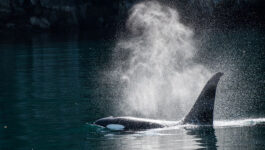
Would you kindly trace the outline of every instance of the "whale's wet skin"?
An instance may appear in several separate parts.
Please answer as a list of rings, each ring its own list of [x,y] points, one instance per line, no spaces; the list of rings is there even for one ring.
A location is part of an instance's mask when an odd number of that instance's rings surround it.
[[[212,126],[213,124],[213,117],[215,98],[217,86],[220,79],[223,74],[224,73],[219,72],[212,76],[212,77],[206,84],[203,89],[201,93],[198,97],[194,105],[190,111],[178,124],[184,124],[203,125],[207,125]],[[140,130],[144,129],[161,128],[166,127],[171,125],[172,127],[172,123],[169,124],[165,122],[164,123],[153,120],[149,120],[145,119],[129,117],[107,117],[98,120],[94,122],[95,125],[99,125],[100,126],[105,127],[111,130]]]
[[[177,146],[182,149],[203,149],[207,147],[209,149],[217,149],[221,148],[228,149],[264,149],[264,142],[263,140],[265,132],[265,118],[254,118],[252,119],[233,120],[227,121],[222,121],[220,120],[214,121],[214,126],[205,126],[185,124],[179,124],[179,122],[172,122],[171,126],[167,127],[146,130],[136,131],[119,131],[107,130],[98,126],[91,124],[87,124],[88,133],[90,134],[89,139],[92,145],[92,141],[96,143],[102,143],[98,141],[105,140],[111,143],[116,143],[108,148],[118,148],[121,143],[120,142],[125,143],[122,148],[131,149],[172,149],[172,147]],[[162,119],[161,121],[157,120],[156,121],[162,124],[166,123]],[[146,121],[150,121],[148,118]],[[257,144],[251,144],[252,142]]]

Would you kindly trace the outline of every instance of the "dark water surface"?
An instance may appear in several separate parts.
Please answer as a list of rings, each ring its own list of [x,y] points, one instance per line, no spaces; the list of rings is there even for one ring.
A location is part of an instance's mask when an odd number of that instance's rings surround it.
[[[7,40],[2,39],[0,43],[0,149],[7,150],[19,149],[23,150],[68,149],[205,149],[265,149],[265,99],[264,91],[265,77],[265,61],[264,34],[260,30],[248,31],[237,30],[232,32],[214,32],[211,37],[205,38],[202,42],[201,49],[198,53],[198,61],[213,71],[224,71],[228,74],[220,86],[218,93],[215,114],[217,119],[235,119],[239,121],[216,121],[214,127],[177,127],[135,132],[111,132],[89,124],[96,119],[114,114],[114,106],[118,95],[112,92],[114,87],[108,80],[108,70],[111,70],[112,58],[112,51],[115,44],[115,40],[91,40],[77,36],[57,37],[49,35],[40,35],[18,40],[14,39]],[[226,85],[224,81],[230,81]],[[257,120],[251,118],[262,118]]]

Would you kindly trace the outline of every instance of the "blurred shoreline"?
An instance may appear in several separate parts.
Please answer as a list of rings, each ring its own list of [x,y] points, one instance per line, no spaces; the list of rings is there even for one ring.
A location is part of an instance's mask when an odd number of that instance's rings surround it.
[[[118,0],[113,1],[107,0],[63,0],[65,1],[57,0],[22,0],[18,1],[12,0],[0,0],[0,36],[3,37],[10,34],[36,34],[48,32],[51,33],[72,33],[85,32],[96,38],[106,38],[113,37],[117,31],[123,31],[128,14],[135,3],[141,2],[144,0],[130,0],[126,1]],[[179,0],[175,1],[165,0],[160,0],[159,2],[174,8],[178,10],[182,22],[187,25],[192,27],[195,31],[198,30],[211,28],[236,28],[240,26],[259,27],[264,27],[265,23],[264,9],[265,3],[261,0],[214,0],[190,1]]]

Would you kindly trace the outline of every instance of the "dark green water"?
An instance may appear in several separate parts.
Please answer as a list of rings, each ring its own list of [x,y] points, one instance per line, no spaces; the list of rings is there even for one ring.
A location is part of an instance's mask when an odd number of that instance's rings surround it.
[[[91,40],[77,36],[59,37],[45,34],[26,38],[8,39],[2,39],[0,45],[0,149],[7,150],[19,149],[23,150],[70,149],[197,149],[265,149],[265,119],[256,120],[252,118],[265,118],[265,97],[264,93],[265,75],[265,57],[264,34],[259,30],[237,30],[223,32],[215,31],[207,34],[207,38],[202,34],[203,39],[199,45],[201,49],[198,53],[196,60],[206,66],[213,71],[223,71],[227,74],[221,83],[217,95],[215,118],[222,121],[216,121],[214,127],[175,127],[171,128],[136,132],[111,132],[88,124],[99,118],[118,114],[115,105],[118,99],[117,94],[112,92],[114,87],[109,81],[108,72],[112,66],[112,51],[115,44],[115,40]],[[234,121],[229,119],[236,119],[240,121]],[[248,121],[243,118],[250,118]]]

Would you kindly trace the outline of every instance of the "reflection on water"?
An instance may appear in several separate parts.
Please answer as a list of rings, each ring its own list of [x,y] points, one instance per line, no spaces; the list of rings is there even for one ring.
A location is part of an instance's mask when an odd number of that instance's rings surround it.
[[[111,58],[114,40],[104,41],[99,40],[95,41],[88,40],[79,36],[63,37],[58,37],[46,35],[39,35],[41,36],[26,37],[21,40],[1,40],[0,45],[0,149],[19,149],[23,150],[34,149],[118,149],[222,149],[260,149],[265,148],[265,127],[263,123],[255,123],[255,120],[248,120],[246,126],[239,126],[232,124],[235,122],[220,122],[213,128],[209,127],[193,128],[181,128],[177,127],[166,129],[162,129],[134,132],[112,132],[87,125],[97,119],[112,115],[121,115],[115,106],[118,102],[119,98],[115,92],[115,85],[109,79],[108,73],[113,62]],[[259,108],[259,113],[255,114],[262,117],[263,112],[261,111],[264,105],[264,93],[261,93],[264,83],[262,73],[259,68],[255,73],[258,78],[251,78],[257,87],[255,98],[259,105],[253,105],[247,110],[256,110],[250,108]],[[228,108],[222,106],[223,99],[230,99],[226,95],[228,89],[231,97],[237,90],[233,88],[233,90],[223,82],[218,95],[224,95],[224,97],[217,97],[218,106],[215,113],[224,111]],[[257,51],[249,49],[251,45],[245,49],[253,58],[250,63],[260,65],[265,63],[259,59],[265,54],[260,53],[256,62],[254,58],[257,55],[251,55],[252,51],[256,53]],[[261,43],[255,44],[255,48],[260,52],[264,47]],[[218,60],[223,60],[223,53],[219,52]],[[230,105],[235,109],[241,109],[240,105]],[[207,55],[212,56],[215,52],[207,51]],[[205,58],[204,64],[213,60]],[[240,99],[242,103],[246,103],[244,99]],[[241,64],[244,70],[244,65],[248,66],[248,64]],[[230,64],[225,64],[228,69]],[[248,90],[248,85],[243,87]],[[233,79],[233,75],[228,77]],[[239,88],[242,85],[237,84]],[[236,115],[236,113],[230,115]]]
[[[216,146],[217,141],[215,133],[215,129],[214,128],[210,126],[209,127],[205,126],[207,127],[199,127],[191,129],[187,129],[188,132],[186,133],[189,135],[193,135],[195,139],[196,138],[199,140],[195,140],[199,143],[199,146],[204,147],[202,148],[208,147],[206,148],[214,150],[217,149],[217,144]]]
[[[105,130],[104,131],[100,130],[93,130],[90,132],[96,132],[102,134],[100,135],[92,136],[92,134],[89,134],[88,137],[89,144],[85,145],[87,149],[100,149],[103,147],[109,149],[173,149],[179,149],[177,148],[186,149],[193,149],[202,148],[201,146],[197,145],[196,138],[194,138],[188,134],[187,134],[185,129],[177,127],[172,128],[154,129],[153,129],[145,131],[137,131],[131,132],[133,131],[125,132],[113,132]]]

